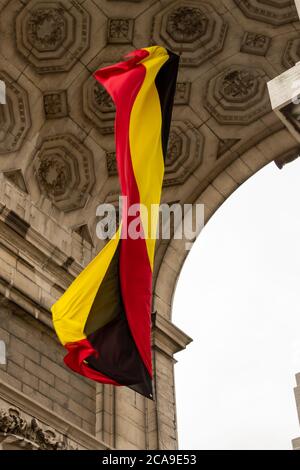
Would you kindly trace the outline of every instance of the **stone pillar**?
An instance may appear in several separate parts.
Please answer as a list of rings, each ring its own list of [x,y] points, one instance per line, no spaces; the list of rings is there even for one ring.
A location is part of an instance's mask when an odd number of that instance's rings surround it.
[[[97,384],[96,399],[96,438],[104,442],[112,448],[123,449],[176,449],[178,445],[177,432],[175,391],[174,378],[174,366],[176,362],[173,355],[186,347],[192,341],[189,337],[169,321],[156,313],[152,315],[153,333],[153,358],[154,380],[154,401],[145,398],[127,387],[113,387],[105,385]]]
[[[177,449],[178,445],[176,407],[175,387],[174,380],[174,366],[176,362],[174,358],[174,354],[186,348],[186,346],[193,340],[168,320],[157,313],[153,313],[153,347],[155,383],[155,404],[148,404],[148,440],[149,448],[166,449]]]
[[[115,446],[115,389],[113,386],[97,383],[96,388],[96,437],[102,441],[107,443],[108,446],[114,448]]]

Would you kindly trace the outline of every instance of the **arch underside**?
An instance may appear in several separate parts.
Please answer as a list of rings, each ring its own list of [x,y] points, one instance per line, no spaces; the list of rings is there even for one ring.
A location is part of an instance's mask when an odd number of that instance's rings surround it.
[[[299,145],[271,110],[266,83],[300,60],[299,21],[293,1],[269,0],[89,0],[81,1],[61,0],[53,2],[0,0],[0,50],[0,80],[6,83],[7,104],[0,106],[0,338],[7,345],[8,363],[0,366],[0,404],[3,409],[0,433],[7,434],[7,421],[14,423],[16,414],[21,416],[21,430],[5,441],[8,446],[27,439],[33,417],[41,419],[44,441],[53,441],[53,433],[70,438],[80,448],[120,448],[174,449],[178,446],[174,376],[174,353],[184,349],[191,339],[171,323],[172,301],[178,277],[187,254],[184,240],[164,240],[157,243],[155,266],[153,308],[153,355],[156,401],[151,403],[126,388],[114,388],[89,382],[74,375],[62,366],[64,353],[52,331],[50,308],[73,280],[103,246],[96,236],[96,207],[103,202],[117,204],[119,192],[114,143],[114,104],[91,76],[96,69],[120,60],[127,51],[158,43],[179,54],[181,59],[166,166],[162,202],[170,205],[175,202],[205,205],[205,222],[242,183],[271,161],[291,161],[299,152]],[[6,411],[17,406],[12,416]]]

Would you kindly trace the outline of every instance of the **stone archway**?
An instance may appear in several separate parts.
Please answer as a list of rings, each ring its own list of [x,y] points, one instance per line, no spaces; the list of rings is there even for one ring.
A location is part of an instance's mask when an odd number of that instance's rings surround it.
[[[193,204],[204,204],[205,225],[213,215],[228,197],[241,185],[267,164],[273,161],[280,161],[281,163],[288,162],[297,155],[299,150],[298,143],[285,128],[281,128],[274,133],[262,140],[239,156],[217,175],[211,181],[195,200]],[[179,240],[171,239],[166,249],[157,274],[154,296],[154,311],[168,321],[172,323],[172,304],[178,278],[186,258],[190,252],[186,250],[186,239]],[[156,361],[164,361],[167,372],[168,380],[158,374],[156,378],[157,406],[159,410],[165,408],[166,402],[170,402],[170,396],[174,390],[174,364],[172,360],[167,361],[165,356],[159,349],[155,349]],[[173,422],[169,420],[167,437],[171,435]],[[163,434],[161,444],[166,446],[166,429]],[[175,393],[173,399],[174,409],[176,406]],[[166,387],[169,382],[169,387],[167,396]],[[185,337],[187,346],[190,339]]]
[[[153,339],[157,402],[149,402],[126,388],[114,389],[86,381],[65,369],[63,363],[64,353],[52,331],[50,307],[101,247],[95,232],[97,204],[106,201],[117,201],[119,191],[113,136],[114,107],[110,99],[89,77],[101,65],[117,61],[129,50],[159,43],[177,52],[181,58],[164,184],[163,203],[204,203],[206,221],[235,189],[264,165],[275,159],[288,161],[298,154],[298,145],[271,110],[266,82],[299,61],[299,23],[293,0],[163,0],[115,0],[53,1],[46,5],[39,0],[20,1],[0,0],[0,27],[5,32],[0,44],[0,78],[6,85],[7,105],[0,105],[0,315],[1,321],[0,338],[7,346],[8,364],[0,364],[0,399],[6,407],[17,406],[50,427],[63,433],[68,428],[68,436],[85,448],[118,448],[175,449],[177,445],[176,408],[173,376],[174,354],[184,348],[192,340],[171,322],[172,301],[177,279],[187,253],[179,240],[161,241],[157,246],[154,290]]]

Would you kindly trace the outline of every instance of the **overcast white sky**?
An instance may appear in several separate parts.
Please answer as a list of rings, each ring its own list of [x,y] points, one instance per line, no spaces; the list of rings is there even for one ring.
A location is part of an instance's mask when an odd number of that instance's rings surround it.
[[[200,234],[188,257],[181,274],[174,299],[173,322],[195,340],[185,351],[177,355],[178,363],[175,367],[180,449],[291,449],[291,439],[300,436],[300,431],[293,391],[295,384],[295,373],[300,371],[300,217],[299,212],[300,190],[300,158],[280,171],[273,162],[245,183],[223,204]]]

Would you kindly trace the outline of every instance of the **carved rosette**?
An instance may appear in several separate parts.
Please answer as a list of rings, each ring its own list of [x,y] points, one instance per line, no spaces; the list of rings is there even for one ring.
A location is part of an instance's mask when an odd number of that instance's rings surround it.
[[[41,425],[35,418],[24,417],[18,409],[12,407],[7,409],[0,409],[0,449],[15,449],[17,448],[31,450],[76,450],[74,446],[72,446],[66,437],[59,434],[54,430]]]
[[[277,26],[285,24],[299,20],[295,5],[294,0],[235,0],[235,2],[247,17]]]
[[[60,72],[69,70],[88,48],[89,44],[89,16],[85,9],[77,2],[72,2],[72,9],[70,4],[67,0],[47,2],[36,0],[31,0],[18,15],[16,21],[16,36],[17,48],[34,67],[38,73]]]
[[[200,2],[192,1],[177,1],[172,3],[155,16],[153,30],[153,41],[159,44],[163,41],[170,49],[181,53],[181,66],[197,66],[199,65],[222,50],[227,32],[227,25],[211,5],[205,2]]]
[[[264,70],[242,65],[233,65],[216,76],[209,81],[205,98],[205,106],[220,124],[240,124],[244,125],[249,124],[270,111],[270,104],[266,84],[268,78]]]
[[[29,108],[28,99],[26,91],[7,74],[0,70],[0,78],[6,85],[6,104],[0,104],[0,155],[18,150],[21,146],[31,125],[30,113]]]
[[[34,159],[34,166],[35,174],[41,193],[48,197],[58,209],[66,212],[84,207],[91,189],[94,183],[94,176],[93,155],[83,144],[79,142],[75,136],[69,135],[58,135],[53,137],[49,137],[44,140]]]
[[[98,82],[91,75],[83,86],[83,110],[85,114],[89,119],[99,130],[103,134],[110,134],[114,133],[115,106],[110,96],[101,84]],[[102,64],[101,67],[103,67],[108,64]]]
[[[271,43],[271,38],[265,35],[252,32],[246,32],[244,35],[241,47],[241,52],[257,55],[264,56],[267,52]]]
[[[44,92],[43,96],[44,108],[45,115],[47,119],[53,119],[57,118],[66,117],[68,113],[67,94],[66,90],[59,90],[57,91],[50,91]]]
[[[188,121],[173,121],[170,133],[167,154],[165,162],[165,167],[164,186],[178,185],[184,183],[197,167],[201,165],[203,156],[204,136]]]
[[[134,20],[127,18],[110,18],[108,24],[108,39],[109,43],[118,44],[127,44],[131,43],[133,38],[134,24]]]

